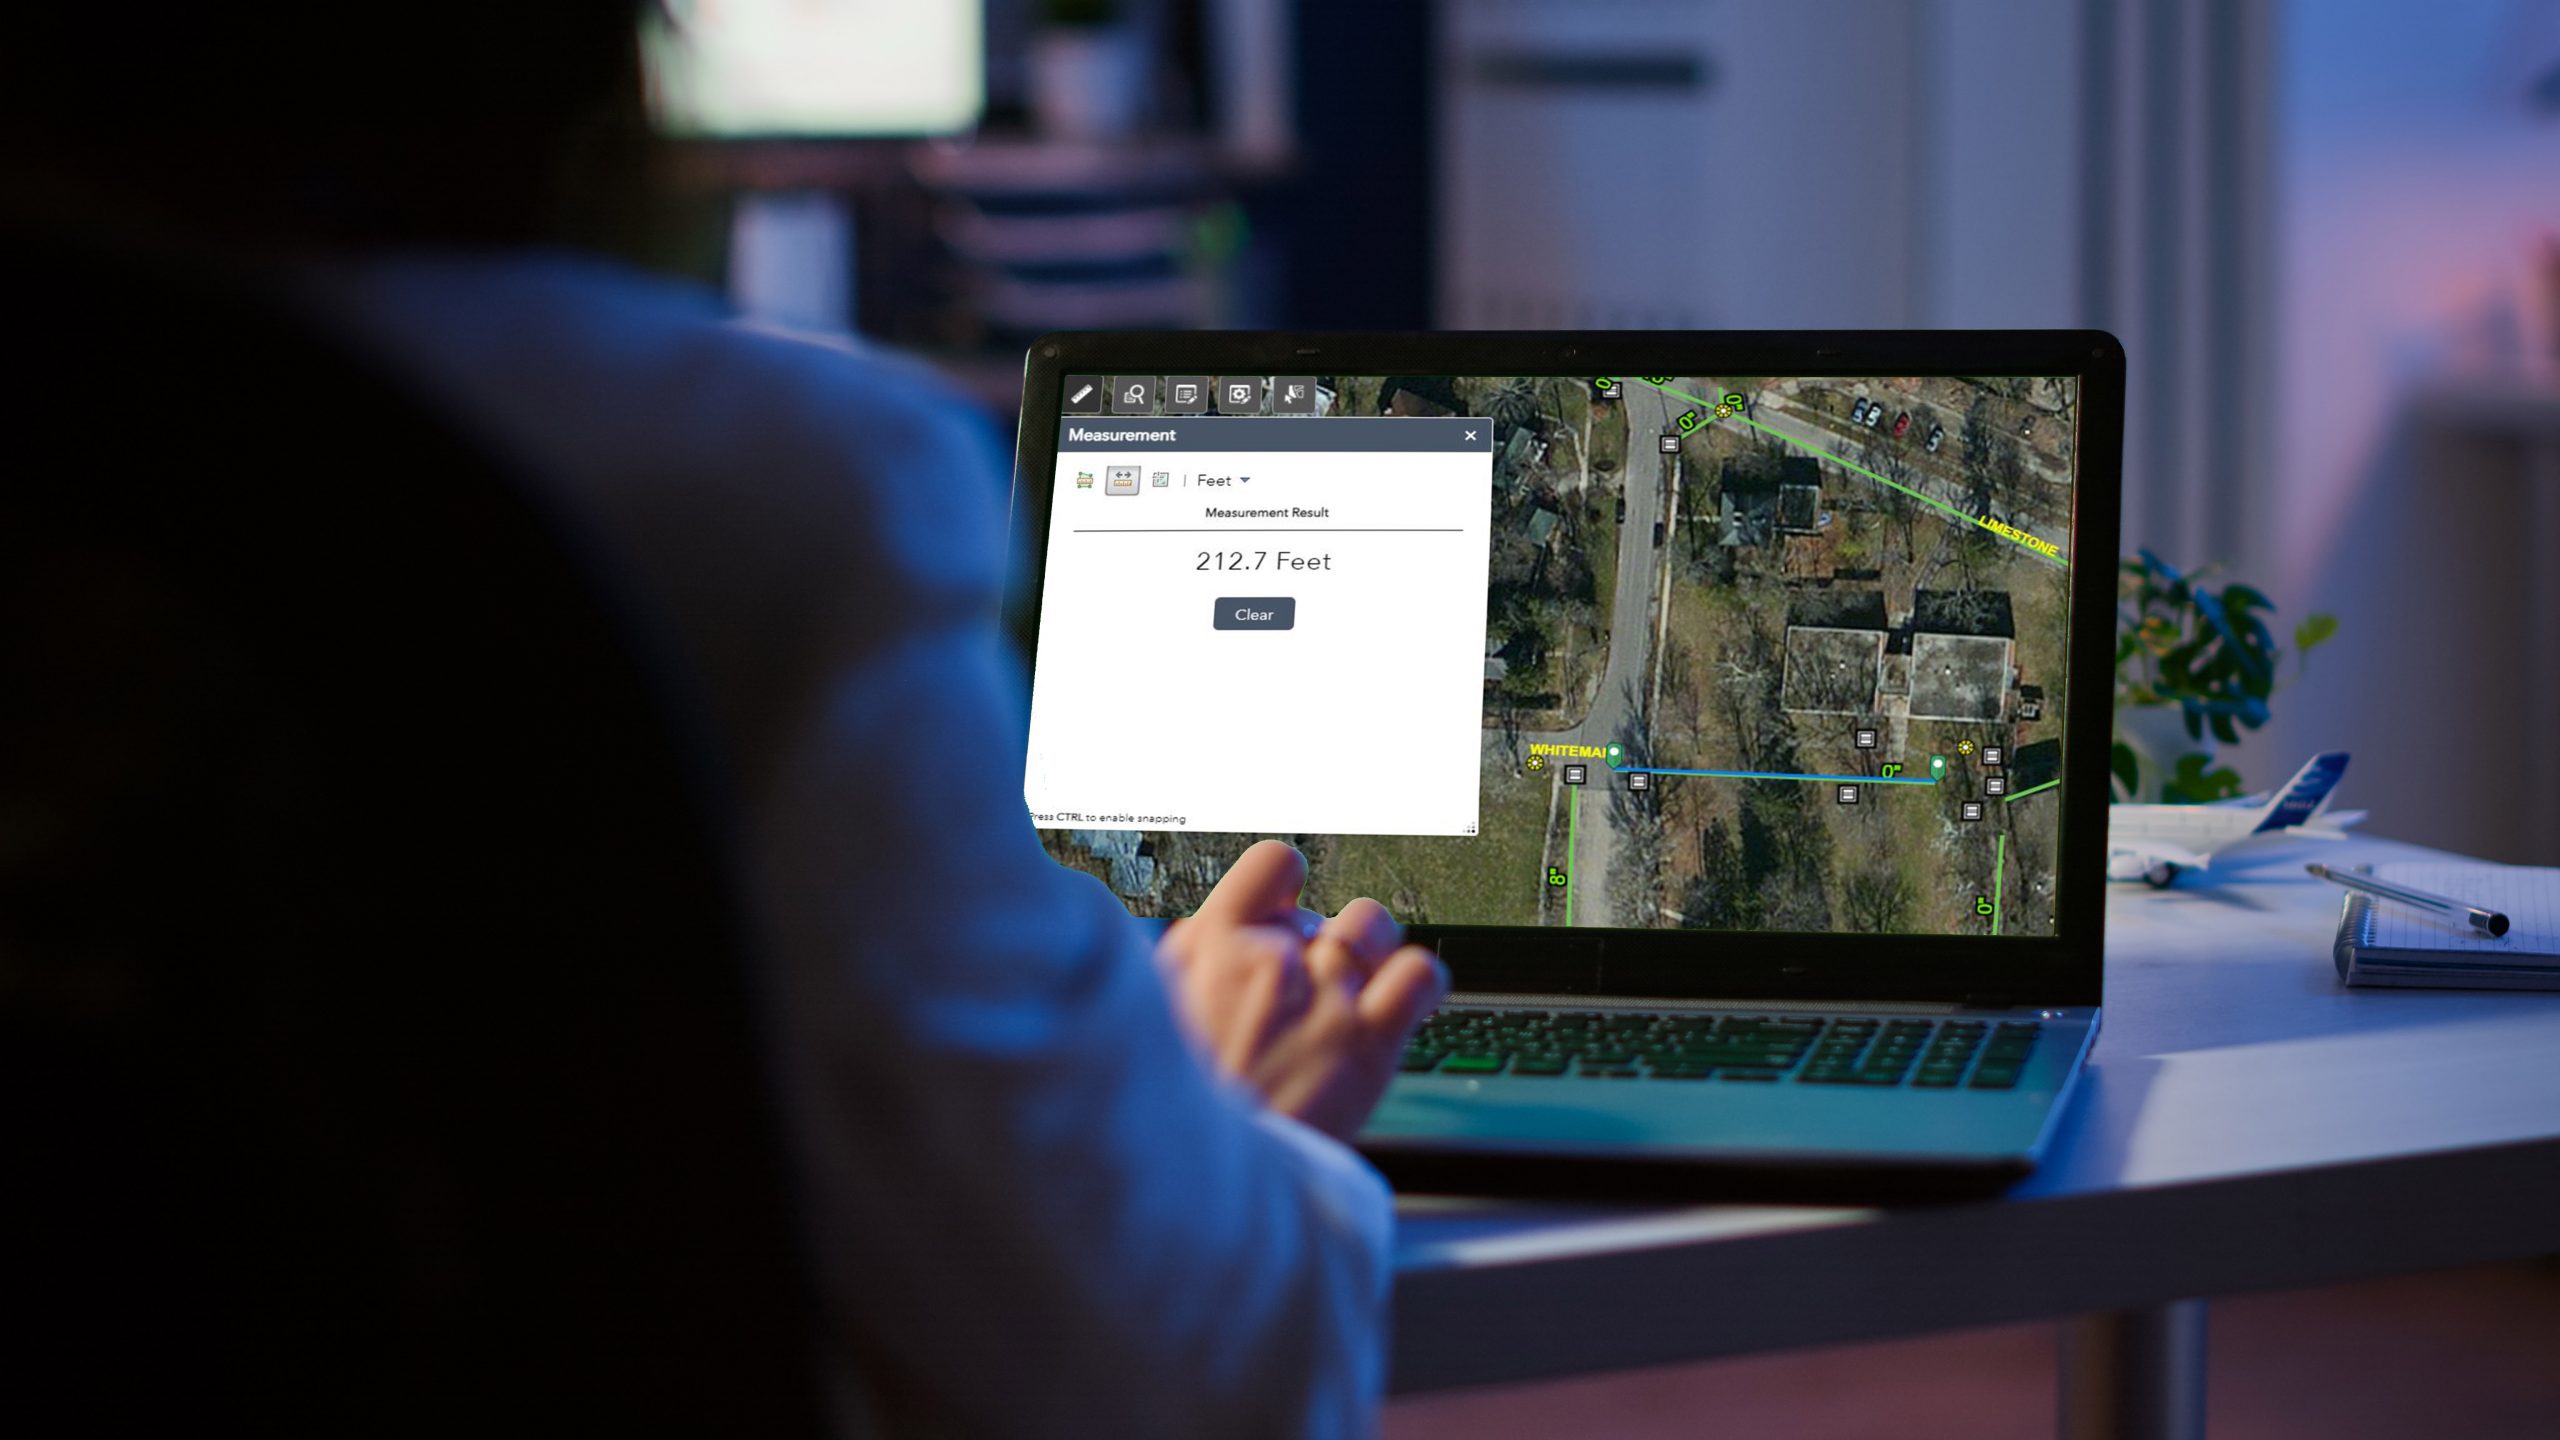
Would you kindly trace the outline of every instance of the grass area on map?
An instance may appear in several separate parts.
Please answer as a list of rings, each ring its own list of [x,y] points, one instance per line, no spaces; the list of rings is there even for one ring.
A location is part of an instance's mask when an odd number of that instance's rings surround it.
[[[1582,525],[1583,547],[1593,574],[1594,592],[1593,613],[1604,620],[1613,615],[1617,582],[1620,529],[1614,518],[1614,492],[1596,490],[1590,497]]]
[[[1550,783],[1544,775],[1513,776],[1506,761],[1489,763],[1480,804],[1479,833],[1476,837],[1344,836],[1323,839],[1308,890],[1309,902],[1329,912],[1364,894],[1387,904],[1407,923],[1537,924],[1541,885],[1540,850]]]

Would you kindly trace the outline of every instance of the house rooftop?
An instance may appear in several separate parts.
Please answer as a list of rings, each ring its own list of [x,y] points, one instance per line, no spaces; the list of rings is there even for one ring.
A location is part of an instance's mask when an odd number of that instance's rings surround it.
[[[2005,718],[2013,642],[2005,637],[1921,633],[1912,638],[1910,715],[1914,718],[1994,723]]]
[[[1781,705],[1786,710],[1802,713],[1864,715],[1875,710],[1885,641],[1884,632],[1873,629],[1846,629],[1812,626],[1790,626],[1786,633]]]
[[[1784,483],[1779,487],[1777,527],[1787,533],[1811,534],[1818,530],[1821,524],[1819,487],[1808,484]]]

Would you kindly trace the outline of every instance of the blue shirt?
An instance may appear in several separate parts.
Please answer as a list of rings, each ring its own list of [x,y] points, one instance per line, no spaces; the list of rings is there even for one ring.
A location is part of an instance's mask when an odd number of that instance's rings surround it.
[[[1362,1435],[1374,1429],[1393,1210],[1382,1180],[1350,1151],[1221,1081],[1184,1040],[1140,929],[1104,887],[1049,860],[1023,807],[1025,701],[998,623],[1005,502],[999,453],[983,426],[925,375],[837,342],[790,337],[729,324],[713,296],[589,259],[417,256],[335,266],[307,275],[310,302],[544,485],[627,581],[700,697],[731,796],[758,950],[773,1077],[794,1129],[809,1254],[827,1307],[823,1342],[849,1428],[1036,1435]]]

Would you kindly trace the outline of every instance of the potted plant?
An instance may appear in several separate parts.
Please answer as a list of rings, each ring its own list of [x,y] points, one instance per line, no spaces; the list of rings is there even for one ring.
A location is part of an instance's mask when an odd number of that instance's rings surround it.
[[[1039,29],[1032,42],[1030,74],[1031,107],[1041,132],[1048,138],[1091,143],[1125,140],[1138,130],[1148,83],[1140,32],[1127,18],[1122,0],[1041,0]]]
[[[2217,588],[2207,583],[2214,572],[2181,573],[2145,549],[2121,562],[2119,635],[2116,656],[2116,719],[2112,761],[2117,798],[2197,803],[2239,795],[2243,785],[2234,769],[2214,766],[2214,743],[2230,744],[2266,722],[2284,654],[2266,620],[2277,608],[2262,591],[2236,581]],[[2292,631],[2294,666],[2335,633],[2338,622],[2328,614],[2312,614]]]

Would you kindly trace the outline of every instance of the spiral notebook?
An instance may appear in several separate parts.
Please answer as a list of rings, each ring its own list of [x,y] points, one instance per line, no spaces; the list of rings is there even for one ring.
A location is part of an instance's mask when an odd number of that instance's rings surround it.
[[[2369,872],[2377,879],[2449,896],[2506,913],[2511,924],[2506,936],[2493,938],[2459,921],[2356,892],[2347,896],[2334,948],[2335,967],[2346,985],[2560,990],[2560,869],[2457,862],[2414,862],[2375,866]]]

